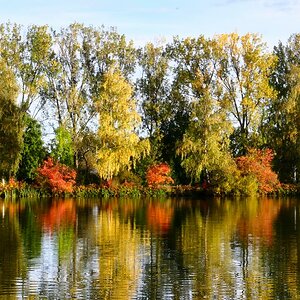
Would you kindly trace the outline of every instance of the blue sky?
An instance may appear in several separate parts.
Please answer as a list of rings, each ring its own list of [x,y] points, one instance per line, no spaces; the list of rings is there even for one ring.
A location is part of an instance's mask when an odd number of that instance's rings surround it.
[[[161,39],[169,40],[175,35],[182,37],[203,35],[210,37],[216,34],[232,32],[243,34],[250,32],[262,34],[263,39],[271,47],[281,41],[285,43],[290,35],[300,31],[300,0],[188,0],[105,0],[8,0],[2,0],[0,16],[0,22],[10,21],[25,25],[32,24],[46,24],[55,28],[66,26],[75,21],[88,25],[99,26],[103,25],[116,27],[119,33],[124,33],[128,39],[133,39],[137,45],[141,45],[149,41],[154,42]]]

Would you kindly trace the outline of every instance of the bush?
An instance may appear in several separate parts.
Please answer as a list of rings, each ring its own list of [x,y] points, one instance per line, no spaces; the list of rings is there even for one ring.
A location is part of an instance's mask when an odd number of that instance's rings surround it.
[[[253,195],[257,193],[259,189],[259,185],[255,176],[251,175],[247,175],[245,176],[244,176],[239,180],[238,185],[236,192],[237,193],[248,196]]]
[[[254,149],[250,149],[247,155],[239,157],[236,160],[237,165],[239,170],[240,170],[243,177],[252,176],[256,180],[258,185],[258,189],[260,192],[267,193],[272,192],[278,189],[280,185],[278,179],[277,174],[272,171],[271,164],[274,156],[272,150],[268,149],[262,150]],[[253,181],[253,179],[250,180]]]
[[[152,166],[148,169],[146,176],[147,185],[150,187],[157,187],[160,185],[170,184],[174,182],[170,175],[171,171],[171,169],[168,164],[164,163],[160,163]]]
[[[43,165],[39,168],[37,170],[38,173],[37,182],[41,187],[48,189],[53,193],[62,193],[67,192],[71,193],[73,191],[73,187],[75,183],[76,175],[76,171],[58,162],[54,162],[52,158],[49,157],[48,159],[44,161]]]

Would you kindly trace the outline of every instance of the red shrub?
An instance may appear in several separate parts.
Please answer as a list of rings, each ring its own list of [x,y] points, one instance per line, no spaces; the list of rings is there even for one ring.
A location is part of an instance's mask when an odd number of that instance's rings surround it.
[[[157,186],[161,184],[167,184],[174,183],[173,179],[170,176],[171,169],[168,164],[164,163],[160,163],[155,165],[154,165],[149,168],[146,175],[146,178],[148,186]]]
[[[274,155],[271,149],[260,150],[256,149],[250,149],[247,155],[239,157],[236,160],[238,168],[244,176],[247,175],[252,175],[256,177],[259,186],[259,190],[263,192],[272,192],[278,187],[279,183],[276,173],[272,171],[271,164]]]
[[[44,187],[49,188],[52,192],[56,193],[67,192],[72,192],[76,177],[76,171],[64,165],[57,162],[53,162],[53,159],[49,157],[40,168],[37,169],[38,174],[38,178],[37,180],[40,185]]]

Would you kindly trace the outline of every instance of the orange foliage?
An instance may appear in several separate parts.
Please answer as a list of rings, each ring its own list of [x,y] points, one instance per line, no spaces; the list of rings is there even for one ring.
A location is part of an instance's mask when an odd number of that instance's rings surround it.
[[[273,226],[281,207],[281,203],[277,202],[272,199],[261,199],[259,202],[259,207],[256,214],[251,217],[241,218],[238,224],[238,230],[239,234],[243,240],[247,240],[251,236],[258,238],[268,245],[272,245],[274,234],[274,228]]]
[[[259,190],[266,193],[271,192],[278,188],[279,184],[278,178],[276,173],[272,171],[271,165],[274,155],[271,149],[260,150],[256,149],[250,149],[247,155],[239,157],[236,160],[238,169],[242,172],[242,175],[254,175],[256,178],[259,185]]]
[[[37,180],[40,185],[44,187],[49,188],[52,192],[56,193],[67,192],[72,192],[76,177],[76,171],[62,164],[53,161],[53,159],[49,157],[46,161],[45,159],[43,166],[37,169],[39,175]]]
[[[61,200],[57,201],[52,204],[50,209],[47,214],[42,215],[41,219],[42,219],[43,226],[51,232],[54,228],[58,228],[64,225],[65,226],[71,225],[75,223],[76,219],[76,211],[74,203],[75,202],[71,200],[65,201]]]
[[[173,218],[174,208],[167,204],[163,204],[158,202],[154,203],[149,203],[148,207],[147,208],[147,222],[150,227],[155,231],[161,233],[165,233],[169,231],[172,219]]]
[[[160,163],[152,166],[148,169],[146,176],[146,178],[148,186],[157,186],[161,184],[167,184],[174,183],[173,179],[170,176],[171,169],[168,164],[164,163]]]

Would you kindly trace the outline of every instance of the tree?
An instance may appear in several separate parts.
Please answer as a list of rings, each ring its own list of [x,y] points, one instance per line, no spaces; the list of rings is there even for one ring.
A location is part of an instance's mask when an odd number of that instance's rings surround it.
[[[273,149],[275,154],[274,161],[274,168],[279,174],[280,182],[293,182],[299,178],[300,161],[299,142],[299,127],[300,110],[299,93],[300,79],[299,75],[300,69],[300,34],[290,36],[286,47],[280,42],[274,49],[274,54],[277,58],[277,62],[270,78],[270,82],[277,93],[275,100],[268,105],[267,115],[267,119],[263,127],[267,136],[267,146]]]
[[[43,145],[41,126],[38,121],[32,118],[28,115],[26,115],[25,128],[23,136],[23,145],[21,154],[21,158],[17,175],[18,180],[23,180],[30,183],[33,182],[36,176],[36,171],[39,165],[42,163],[46,153],[45,149]]]
[[[211,182],[212,171],[215,171],[231,161],[228,149],[229,143],[229,136],[231,132],[231,125],[227,117],[226,111],[220,98],[218,82],[216,81],[217,61],[214,55],[215,44],[213,40],[208,40],[201,36],[196,39],[175,40],[173,48],[171,48],[172,54],[178,63],[177,68],[177,87],[190,107],[189,117],[182,139],[177,141],[177,152],[181,157],[181,165],[193,181],[198,181],[202,178]]]
[[[70,167],[74,167],[74,152],[73,148],[72,137],[69,130],[62,124],[55,131],[55,138],[52,151],[51,153],[55,159],[59,161],[61,163],[66,165]]]
[[[166,105],[169,85],[168,81],[169,61],[165,49],[161,46],[156,46],[149,42],[144,48],[139,50],[139,67],[141,67],[141,77],[137,79],[137,93],[140,98],[141,104],[143,125],[151,141],[155,136],[159,136],[159,132],[162,124],[166,119]]]
[[[28,27],[25,35],[22,35],[22,27],[18,25],[8,23],[0,25],[0,42],[1,70],[4,69],[10,70],[2,72],[2,81],[6,80],[11,81],[11,86],[3,82],[2,89],[11,95],[2,96],[1,105],[1,119],[1,147],[5,148],[2,157],[5,171],[2,172],[4,176],[12,176],[16,174],[22,146],[22,139],[23,127],[26,121],[26,113],[37,114],[43,105],[40,101],[39,92],[44,83],[44,67],[49,58],[51,43],[51,38],[47,31],[47,26],[37,26],[33,25]],[[14,75],[9,75],[10,71]],[[7,154],[3,155],[6,150]]]
[[[23,126],[22,115],[20,109],[17,105],[16,100],[18,93],[18,89],[15,77],[12,71],[3,60],[0,60],[0,176],[7,179],[15,175],[17,171],[22,147],[22,136]]]
[[[40,95],[48,105],[47,117],[53,118],[57,136],[57,143],[60,144],[58,151],[71,151],[73,154],[72,158],[73,162],[71,163],[69,158],[64,157],[63,160],[66,159],[68,164],[78,167],[79,151],[78,145],[82,138],[83,133],[88,130],[95,115],[95,111],[93,103],[88,94],[88,80],[85,67],[83,63],[82,52],[82,36],[84,28],[82,24],[73,23],[68,28],[62,29],[58,32],[52,31],[55,49],[53,53],[53,57],[51,61],[47,66],[46,72],[47,76],[47,84]],[[68,149],[62,150],[62,131],[69,136],[67,140],[72,142],[67,145]],[[52,112],[53,116],[50,115]]]
[[[229,137],[231,130],[230,124],[226,118],[226,113],[221,108],[216,105],[216,100],[206,93],[201,98],[196,100],[193,104],[193,109],[191,115],[191,120],[182,141],[178,145],[177,152],[182,156],[182,165],[193,181],[203,180],[211,186],[209,187],[219,192],[229,192],[234,188],[233,181],[233,177],[235,174],[235,165],[229,151]]]
[[[113,68],[105,74],[101,83],[99,97],[97,103],[97,109],[99,120],[98,138],[99,140],[96,155],[95,167],[100,177],[104,179],[109,179],[116,175],[124,168],[130,168],[134,165],[136,161],[149,152],[149,144],[148,140],[144,140],[140,141],[140,139],[136,132],[137,129],[140,124],[140,116],[137,114],[135,101],[132,98],[132,89],[118,69]]]
[[[208,74],[212,71],[208,66],[211,62],[211,58],[209,55],[209,43],[202,35],[197,38],[186,38],[181,40],[177,36],[167,47],[167,53],[171,60],[170,64],[174,69],[173,80],[170,89],[167,105],[168,116],[161,126],[161,130],[163,137],[162,142],[163,146],[162,155],[163,160],[169,162],[176,175],[175,180],[181,182],[188,182],[190,174],[187,175],[186,168],[182,169],[181,159],[177,150],[179,144],[182,140],[192,118],[193,102],[201,96],[194,84],[198,75],[203,71]],[[204,81],[210,81],[209,76]]]
[[[155,45],[151,43],[147,43],[145,47],[138,50],[138,62],[141,73],[136,82],[136,95],[138,98],[141,111],[143,129],[149,140],[151,146],[151,150],[150,154],[137,164],[136,172],[138,172],[141,177],[144,178],[148,168],[156,162],[162,160],[164,146],[162,141],[164,137],[162,130],[163,125],[169,120],[169,98],[168,100],[170,84],[168,78],[170,69],[169,62],[170,60],[163,45]],[[164,157],[169,161],[169,158]]]
[[[74,162],[73,165],[78,168],[86,149],[81,149],[85,136],[95,132],[97,127],[97,120],[95,102],[99,95],[99,83],[103,78],[104,73],[108,71],[110,67],[116,63],[121,67],[128,76],[132,71],[134,64],[132,61],[133,46],[127,44],[125,37],[118,34],[113,30],[107,31],[104,28],[96,29],[92,27],[86,27],[82,24],[74,23],[67,27],[57,32],[53,30],[54,48],[54,55],[47,69],[47,85],[42,94],[44,101],[48,101],[50,105],[49,111],[53,114],[55,128],[63,127],[70,132]]]
[[[16,24],[0,24],[0,51],[2,59],[6,62],[7,66],[14,72],[19,89],[20,97],[19,96],[20,101],[19,105],[22,112],[30,112],[34,117],[38,114],[44,104],[39,96],[39,92],[43,87],[45,83],[45,67],[51,59],[52,49],[51,51],[52,39],[50,34],[48,31],[48,26],[44,26],[30,25],[25,31],[25,35],[22,35],[22,27]]]
[[[231,34],[223,34],[216,37],[216,46],[214,54],[218,60],[217,69],[217,77],[224,104],[234,119],[235,129],[235,133],[232,137],[232,143],[233,153],[236,155],[245,154],[247,147],[257,147],[260,143],[261,138],[259,129],[263,121],[264,113],[267,106],[274,97],[274,93],[269,83],[269,77],[275,62],[274,56],[266,51],[266,46],[256,34],[247,34],[243,36],[233,33]]]

